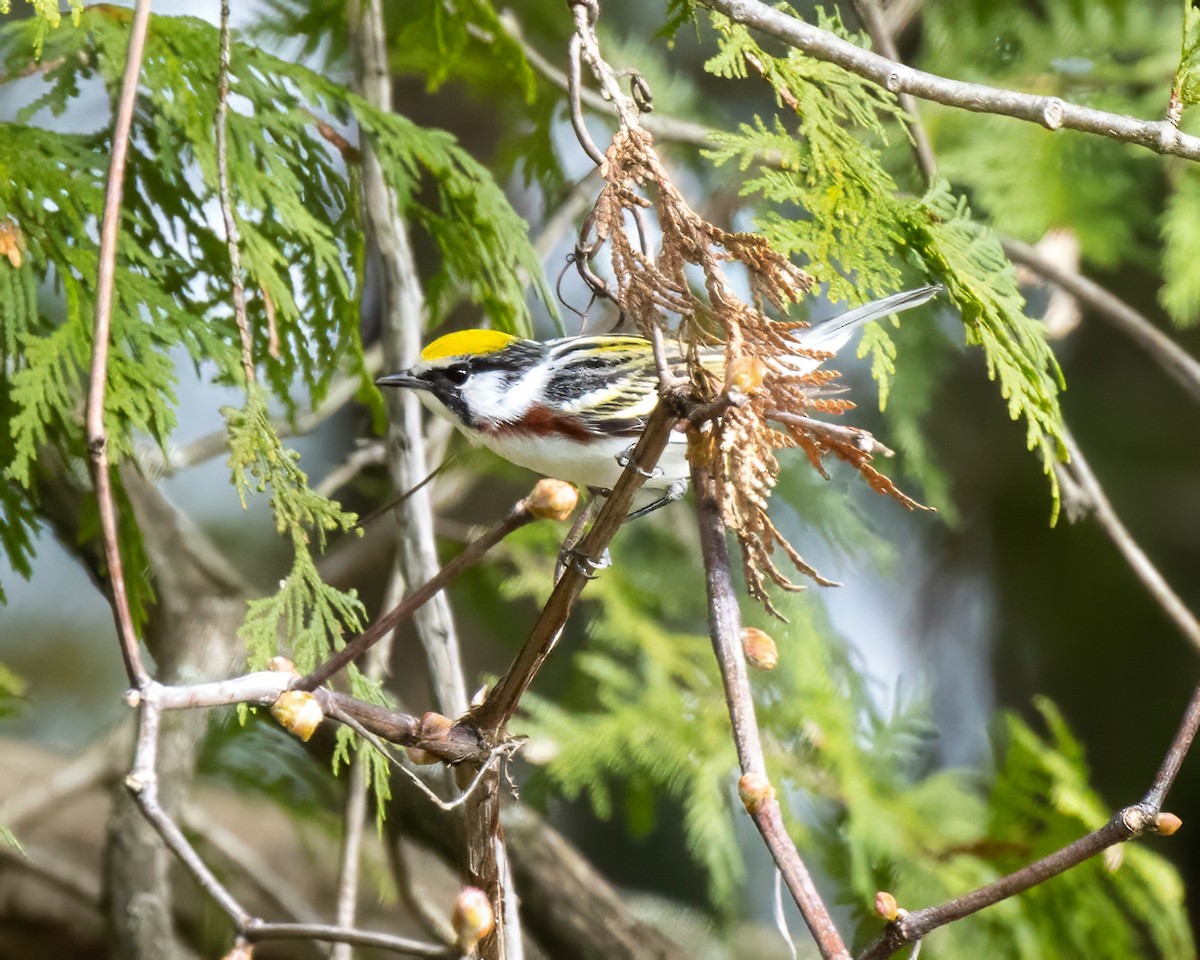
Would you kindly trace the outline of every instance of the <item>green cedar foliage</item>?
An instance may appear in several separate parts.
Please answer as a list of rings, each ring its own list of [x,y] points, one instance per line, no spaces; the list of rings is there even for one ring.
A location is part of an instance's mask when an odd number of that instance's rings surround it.
[[[758,46],[748,29],[713,14],[720,50],[705,66],[716,75],[736,80],[750,76],[749,60],[762,65],[764,76],[796,116],[795,132],[780,119],[742,124],[736,132],[717,132],[710,155],[718,164],[735,164],[745,175],[740,191],[759,200],[757,225],[779,250],[801,257],[807,270],[827,285],[830,298],[867,300],[895,289],[903,281],[902,260],[945,285],[965,324],[966,342],[983,347],[989,376],[998,383],[1012,419],[1025,421],[1028,447],[1037,452],[1051,481],[1057,513],[1057,487],[1052,465],[1065,456],[1058,394],[1064,383],[1040,324],[1025,316],[1014,273],[994,233],[972,217],[966,202],[939,179],[921,198],[904,194],[884,167],[881,149],[853,131],[883,140],[899,111],[890,95],[873,84],[791,49],[784,57],[774,57]],[[864,332],[859,354],[870,354],[872,372],[880,384],[880,403],[885,406],[896,367],[896,346],[885,324],[874,324]],[[918,403],[908,404],[899,422],[915,460],[921,452]],[[822,27],[843,32],[838,21],[823,19]]]
[[[974,203],[999,230],[1034,243],[1049,229],[1069,228],[1081,242],[1083,255],[1101,268],[1131,265],[1160,268],[1162,282],[1159,300],[1173,322],[1184,327],[1200,319],[1200,288],[1193,265],[1200,254],[1200,235],[1195,214],[1198,190],[1191,164],[1159,160],[1148,153],[1098,138],[1051,132],[1006,118],[975,115],[927,104],[921,112],[934,143],[943,174],[970,191]],[[1197,100],[1200,12],[1187,0],[1087,4],[1059,1],[1035,5],[942,3],[926,5],[922,21],[922,66],[929,70],[1135,116],[1156,118],[1168,111],[1168,91],[1174,86],[1185,129],[1195,133],[1196,121],[1188,107]],[[993,149],[1001,138],[1007,149]],[[1155,244],[1155,223],[1162,244]]]
[[[997,769],[990,779],[964,770],[936,768],[928,708],[922,697],[897,698],[890,710],[812,602],[787,605],[788,627],[772,627],[781,655],[775,671],[750,674],[771,777],[783,802],[791,835],[822,866],[828,898],[850,906],[859,946],[880,934],[882,921],[872,912],[876,890],[889,890],[906,909],[929,905],[983,885],[1105,823],[1109,810],[1087,785],[1087,767],[1080,747],[1049,703],[1037,704],[1048,734],[1040,735],[1017,715],[1006,715],[997,745]],[[586,642],[573,655],[565,694],[552,700],[527,695],[521,733],[529,735],[540,771],[523,795],[540,800],[551,785],[568,798],[584,798],[599,818],[622,816],[634,834],[652,832],[663,818],[678,818],[694,863],[706,876],[711,900],[727,916],[737,916],[746,878],[735,825],[744,814],[736,797],[737,764],[719,678],[703,624],[701,573],[684,563],[678,541],[649,525],[622,535],[613,566],[588,587],[580,614],[588,624]],[[1189,956],[1193,951],[1178,873],[1148,845],[1132,843],[1022,895],[929,936],[922,957]],[[506,560],[516,567],[498,586],[505,600],[545,599],[547,556],[553,556],[555,532],[539,524],[505,541]]]
[[[379,111],[343,87],[312,71],[241,43],[232,45],[229,163],[256,361],[272,400],[293,415],[302,401],[318,403],[338,373],[365,378],[357,316],[363,276],[362,218],[357,199],[357,151],[336,130],[353,122],[373,135],[388,180],[420,243],[434,254],[428,289],[432,324],[463,300],[480,305],[503,330],[529,332],[524,278],[532,278],[545,297],[539,266],[521,222],[488,172],[446,134]],[[69,464],[84,458],[81,409],[89,357],[97,263],[95,238],[109,153],[107,114],[94,132],[67,134],[32,123],[103,91],[114,100],[124,66],[130,14],[117,8],[97,7],[82,13],[78,29],[60,29],[45,40],[41,94],[0,132],[0,218],[16,232],[24,252],[20,268],[0,259],[0,405],[7,415],[0,538],[16,569],[27,571],[35,504],[33,467],[43,447],[55,448]],[[214,227],[218,169],[214,137],[218,36],[214,26],[191,18],[153,18],[133,127],[117,264],[105,424],[114,461],[128,457],[143,437],[165,446],[174,426],[174,363],[181,352],[207,377],[223,383],[242,383],[239,340],[229,305],[229,257],[222,232]],[[242,413],[229,419],[239,470],[249,470],[254,483],[239,479],[243,492],[261,483],[272,486],[282,532],[307,555],[308,531],[346,525],[336,505],[313,501],[301,512],[278,512],[282,490],[305,491],[304,474],[290,468],[264,413],[269,397],[252,392]],[[0,64],[9,77],[31,67],[38,25],[14,22],[0,31]],[[137,564],[130,564],[131,593],[139,610],[148,595]],[[268,312],[279,337],[279,350],[270,350]]]
[[[935,4],[925,20],[921,66],[932,71],[1045,96],[1056,96],[1082,105],[1136,116],[1155,117],[1163,115],[1178,27],[1174,14],[1156,3],[1076,4],[1057,1],[1035,10],[1020,4],[969,5]],[[1085,257],[1101,266],[1115,266],[1150,237],[1158,199],[1146,186],[1160,181],[1161,164],[1151,154],[1097,137],[1054,132],[1008,118],[972,115],[931,105],[922,112],[944,175],[966,189],[998,230],[1034,243],[1050,228],[1071,228],[1080,239]]]
[[[245,407],[226,412],[233,481],[240,497],[269,489],[277,530],[293,547],[293,567],[275,595],[252,602],[243,631],[255,667],[284,647],[305,672],[363,623],[358,597],[322,583],[313,558],[331,532],[347,532],[357,519],[311,489],[294,453],[283,446],[267,412],[273,400],[294,416],[302,402],[319,403],[338,373],[366,379],[358,321],[364,262],[357,173],[358,152],[337,130],[353,122],[370,134],[400,211],[437,259],[426,286],[433,323],[462,301],[478,304],[503,330],[530,331],[524,284],[531,277],[548,300],[525,228],[490,175],[448,135],[383,112],[317,73],[241,43],[233,44],[227,154],[256,359],[264,386],[244,383],[239,340],[229,305],[230,260],[223,235],[213,227],[219,170],[214,137],[219,38],[214,26],[192,18],[155,18],[151,22],[132,134],[116,276],[105,422],[113,461],[127,458],[143,437],[165,446],[175,424],[175,359],[181,351],[208,378],[247,387]],[[0,340],[4,361],[0,403],[7,416],[0,539],[15,569],[27,574],[37,506],[33,472],[44,447],[55,448],[69,464],[84,460],[81,409],[89,360],[97,260],[95,239],[109,152],[107,117],[95,133],[66,134],[28,124],[48,111],[57,116],[101,85],[114,101],[124,67],[130,13],[108,6],[78,16],[79,29],[56,32],[44,44],[42,24],[13,24],[0,33],[0,56],[9,75],[21,74],[37,51],[45,56],[43,93],[0,131],[0,217],[21,246],[21,264],[0,261]],[[134,610],[140,620],[150,596],[136,527],[126,504],[121,534]],[[381,815],[387,798],[386,760],[372,752],[370,773]],[[351,669],[351,691],[364,699],[382,703],[382,691]],[[349,759],[350,731],[342,729],[334,765]]]
[[[1190,2],[1183,2],[1183,24],[1180,59],[1175,78],[1175,91],[1182,105],[1186,107],[1200,102],[1200,11]]]
[[[536,180],[550,197],[568,189],[551,139],[555,121],[562,118],[562,92],[534,72],[507,16],[483,0],[470,0],[450,7],[435,0],[409,0],[402,4],[385,4],[388,34],[389,66],[395,76],[419,80],[430,94],[444,90],[446,101],[454,104],[454,112],[487,125],[497,138],[495,165],[503,174],[518,170],[528,182]],[[266,15],[255,30],[259,35],[282,41],[305,37],[304,55],[323,58],[332,68],[345,69],[349,53],[341,38],[348,36],[347,5],[327,0],[270,0]],[[519,15],[523,28],[540,34],[544,26],[556,32],[555,43],[562,45],[561,29],[568,19],[554,6],[525,4]],[[464,107],[461,97],[465,94],[477,103]]]
[[[33,9],[35,27],[34,40],[34,53],[40,57],[47,32],[57,28],[61,22],[60,0],[26,0]],[[83,7],[83,0],[69,0],[69,7],[72,25],[78,27]],[[11,13],[11,0],[0,0],[0,16]]]

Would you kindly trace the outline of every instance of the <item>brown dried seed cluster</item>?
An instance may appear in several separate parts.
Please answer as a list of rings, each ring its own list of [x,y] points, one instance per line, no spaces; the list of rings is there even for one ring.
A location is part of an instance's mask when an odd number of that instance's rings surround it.
[[[780,421],[779,416],[806,418],[813,413],[838,415],[855,406],[848,400],[829,396],[828,386],[838,373],[794,362],[799,358],[822,361],[831,355],[800,346],[792,336],[803,324],[772,319],[766,310],[781,314],[813,288],[813,279],[758,235],[725,231],[696,214],[673,184],[645,129],[623,126],[614,136],[600,171],[606,182],[588,220],[595,250],[605,243],[611,252],[616,288],[608,292],[644,333],[677,325],[695,399],[703,405],[723,398],[726,404],[720,418],[693,431],[688,459],[712,473],[725,524],[738,535],[748,591],[774,613],[766,591],[770,583],[786,590],[802,590],[776,564],[777,549],[802,574],[823,585],[832,585],[809,565],[771,522],[766,509],[779,472],[776,450],[798,446],[823,476],[823,459],[830,455],[849,463],[864,476],[870,486],[910,507],[918,506],[871,466],[871,453],[850,434],[821,431],[805,423]],[[642,250],[643,238],[629,228],[652,209],[663,237],[657,252]],[[737,295],[724,272],[731,261],[744,268],[751,290],[748,302]]]

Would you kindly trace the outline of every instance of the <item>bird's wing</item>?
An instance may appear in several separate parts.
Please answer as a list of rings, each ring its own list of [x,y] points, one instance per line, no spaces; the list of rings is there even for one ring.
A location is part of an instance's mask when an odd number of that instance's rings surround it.
[[[643,338],[626,336],[602,336],[569,338],[552,342],[550,351],[551,371],[545,397],[554,410],[578,419],[595,434],[620,435],[639,433],[656,403],[658,381],[651,344]]]

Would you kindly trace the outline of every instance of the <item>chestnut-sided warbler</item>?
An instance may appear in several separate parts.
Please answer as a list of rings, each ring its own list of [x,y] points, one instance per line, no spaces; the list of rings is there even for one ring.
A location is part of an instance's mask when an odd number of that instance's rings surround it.
[[[429,343],[413,368],[376,379],[378,385],[415,389],[433,412],[449,420],[473,442],[482,444],[505,459],[545,475],[594,488],[611,488],[620,476],[630,450],[657,402],[659,381],[651,343],[642,337],[622,335],[577,336],[537,342],[486,328],[450,333]],[[797,347],[830,355],[841,349],[861,324],[923,304],[942,288],[927,286],[883,298],[811,327],[795,329],[790,335]],[[638,514],[683,495],[689,474],[684,434],[676,432],[645,486],[660,493],[661,499]],[[815,370],[825,359],[799,354],[784,357],[785,365],[798,376]],[[713,369],[720,370],[720,352],[712,356]]]

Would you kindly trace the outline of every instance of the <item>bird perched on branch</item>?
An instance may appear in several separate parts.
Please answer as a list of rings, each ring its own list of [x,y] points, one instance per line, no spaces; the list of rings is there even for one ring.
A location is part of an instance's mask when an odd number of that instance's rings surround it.
[[[651,342],[638,336],[610,335],[567,337],[539,343],[493,330],[477,329],[446,334],[427,345],[413,368],[377,378],[377,385],[413,389],[433,412],[447,419],[475,443],[482,444],[505,459],[545,475],[598,489],[614,486],[658,398],[659,379]],[[791,375],[802,376],[813,371],[844,346],[862,324],[924,304],[942,288],[927,286],[883,298],[811,327],[797,328],[788,333],[798,352],[779,358]],[[684,434],[676,432],[645,486],[660,493],[660,499],[632,515],[643,514],[684,494],[689,474]],[[718,376],[723,359],[717,351],[711,364]]]

